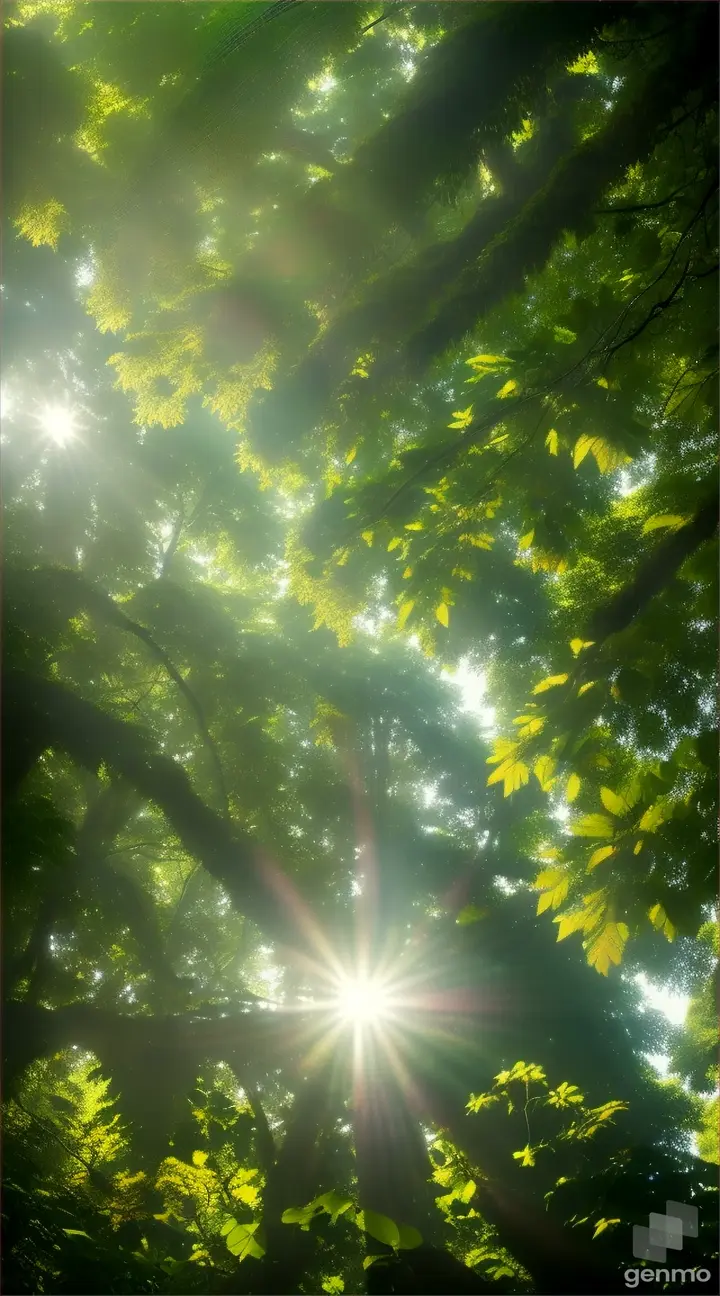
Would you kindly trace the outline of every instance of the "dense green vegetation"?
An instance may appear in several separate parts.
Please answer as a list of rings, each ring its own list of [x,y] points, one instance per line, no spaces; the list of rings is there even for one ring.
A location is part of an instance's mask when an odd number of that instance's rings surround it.
[[[717,572],[718,272],[717,7],[709,3],[84,3],[79,0],[18,0],[4,8],[2,345],[4,517],[3,804],[3,1290],[12,1293],[608,1293],[628,1290],[634,1231],[672,1200],[700,1208],[700,1234],[668,1257],[710,1291],[717,1278]],[[688,1000],[682,1027],[649,1005],[646,988]],[[690,1280],[652,1277],[651,1290],[686,1291]]]

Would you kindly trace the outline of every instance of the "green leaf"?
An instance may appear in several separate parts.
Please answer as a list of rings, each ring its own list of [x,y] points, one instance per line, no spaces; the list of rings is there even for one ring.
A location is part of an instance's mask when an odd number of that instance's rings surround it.
[[[487,916],[489,910],[480,908],[473,904],[469,904],[462,909],[458,914],[455,921],[457,925],[464,926],[473,924],[481,920]]]
[[[346,1196],[342,1196],[333,1190],[317,1198],[313,1205],[317,1208],[319,1208],[331,1215],[333,1224],[339,1216],[353,1207],[352,1199]]]
[[[673,514],[657,514],[649,518],[645,523],[643,527],[643,534],[647,534],[659,529],[666,529],[676,531],[687,525],[691,518],[688,516]]]
[[[422,1235],[417,1229],[412,1226],[406,1225],[398,1225],[399,1237],[398,1248],[401,1250],[412,1250],[422,1245],[423,1240]]]
[[[240,1261],[250,1257],[260,1259],[265,1253],[264,1248],[256,1240],[254,1236],[259,1227],[259,1220],[250,1224],[237,1224],[233,1230],[226,1236],[226,1244],[230,1252]]]
[[[589,452],[593,454],[601,473],[609,473],[629,462],[631,457],[623,450],[613,446],[601,437],[584,435],[577,440],[573,455],[573,467],[578,468]]]
[[[387,1217],[371,1210],[359,1211],[355,1219],[357,1226],[370,1236],[388,1246],[395,1248],[399,1247],[400,1235],[398,1226]]]

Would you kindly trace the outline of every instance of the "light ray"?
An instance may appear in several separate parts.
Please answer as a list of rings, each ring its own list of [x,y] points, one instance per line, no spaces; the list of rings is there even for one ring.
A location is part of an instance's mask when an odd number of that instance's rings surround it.
[[[72,411],[67,406],[57,405],[48,405],[43,408],[38,416],[40,426],[45,436],[61,449],[66,447],[73,441],[77,439],[78,431],[76,420]]]

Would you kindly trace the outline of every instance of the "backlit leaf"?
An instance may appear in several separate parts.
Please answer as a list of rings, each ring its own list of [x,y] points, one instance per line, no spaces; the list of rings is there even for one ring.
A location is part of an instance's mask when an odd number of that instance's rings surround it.
[[[611,846],[605,846],[595,850],[588,861],[587,870],[589,872],[606,859],[615,853],[615,847]]]
[[[674,925],[668,917],[663,907],[659,904],[655,904],[647,913],[653,926],[664,934],[668,941],[672,942],[676,934],[676,929]]]
[[[575,773],[571,773],[567,781],[565,797],[570,804],[576,799],[581,787],[581,778]]]
[[[555,429],[551,429],[548,433],[546,437],[545,443],[551,455],[557,456],[558,452],[559,440],[558,434]]]
[[[456,420],[448,425],[451,429],[464,429],[471,425],[473,418],[473,405],[464,410],[453,412],[453,419]]]
[[[407,1225],[398,1225],[399,1239],[397,1246],[399,1250],[409,1250],[414,1249],[422,1245],[423,1240],[422,1235],[417,1228]]]
[[[257,1242],[254,1235],[259,1227],[259,1221],[248,1224],[237,1224],[233,1230],[226,1236],[226,1244],[230,1252],[240,1261],[250,1257],[261,1259],[265,1252],[264,1247]]]
[[[586,815],[571,825],[571,832],[576,836],[601,837],[612,837],[615,832],[615,827],[611,819],[600,813]]]
[[[549,791],[553,782],[553,775],[555,767],[555,761],[548,755],[543,755],[537,761],[534,767],[533,771],[543,791]]]
[[[654,832],[660,825],[663,821],[665,816],[663,806],[659,804],[655,804],[647,809],[641,817],[638,827],[640,831]]]
[[[488,910],[480,908],[473,904],[469,904],[462,909],[458,914],[455,921],[459,926],[465,926],[473,924],[485,918],[488,914]]]
[[[631,458],[624,451],[612,446],[601,437],[595,436],[582,435],[576,443],[573,454],[573,465],[577,469],[589,453],[593,455],[601,472],[608,473],[629,462]]]
[[[655,530],[664,529],[676,531],[686,525],[691,519],[690,517],[676,514],[657,514],[648,519],[643,526],[643,534],[647,534]]]
[[[542,693],[552,688],[560,686],[567,682],[568,678],[568,674],[557,674],[559,675],[549,676],[542,681],[532,690],[532,694],[535,695]]]
[[[437,619],[446,629],[449,625],[449,608],[445,602],[441,602],[437,607],[435,613]]]
[[[354,1221],[360,1229],[383,1244],[395,1248],[399,1246],[400,1240],[400,1233],[397,1225],[387,1217],[372,1210],[359,1211]]]
[[[605,786],[600,789],[600,794],[603,805],[610,813],[617,817],[621,817],[629,812],[631,808],[626,799]]]
[[[619,965],[622,959],[624,947],[629,935],[629,929],[625,923],[608,922],[601,930],[587,945],[587,962],[603,975],[607,976],[611,965]]]
[[[402,631],[415,605],[415,600],[406,600],[400,606],[397,619],[397,628]]]
[[[619,1218],[610,1219],[602,1218],[597,1222],[593,1235],[593,1240],[596,1238],[608,1228],[621,1222]]]

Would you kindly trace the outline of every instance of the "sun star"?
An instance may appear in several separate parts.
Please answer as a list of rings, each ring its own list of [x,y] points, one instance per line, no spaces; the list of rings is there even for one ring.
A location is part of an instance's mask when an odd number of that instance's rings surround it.
[[[357,1024],[369,1024],[387,1016],[390,1006],[390,1000],[387,990],[382,983],[371,978],[349,978],[341,984],[337,997],[338,1008],[342,1018]]]

